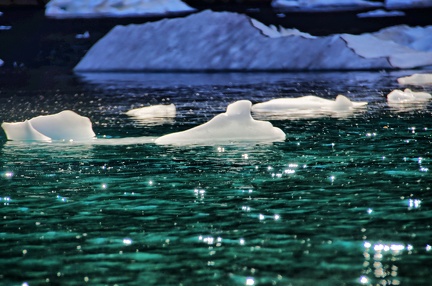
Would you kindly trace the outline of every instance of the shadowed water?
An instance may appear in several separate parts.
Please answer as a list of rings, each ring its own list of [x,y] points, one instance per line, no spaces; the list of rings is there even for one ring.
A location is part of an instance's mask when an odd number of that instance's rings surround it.
[[[2,101],[0,115],[2,121],[15,121],[71,109],[91,119],[98,139],[89,143],[69,142],[37,143],[7,142],[3,133],[0,148],[0,284],[101,285],[425,285],[429,283],[432,239],[431,220],[431,104],[392,108],[387,106],[385,95],[398,86],[395,78],[411,73],[405,72],[377,72],[253,74],[91,74],[66,77],[44,87],[4,85],[0,88]],[[353,100],[370,102],[366,110],[340,117],[328,115],[309,119],[271,118],[271,122],[287,134],[287,141],[266,144],[230,142],[223,144],[203,146],[157,146],[151,141],[158,136],[196,126],[223,112],[228,104],[241,99],[248,99],[255,103],[281,97],[294,97],[310,94],[333,99],[339,92]],[[178,116],[172,121],[146,125],[123,115],[127,110],[145,105],[175,103]],[[429,93],[432,89],[416,87]]]

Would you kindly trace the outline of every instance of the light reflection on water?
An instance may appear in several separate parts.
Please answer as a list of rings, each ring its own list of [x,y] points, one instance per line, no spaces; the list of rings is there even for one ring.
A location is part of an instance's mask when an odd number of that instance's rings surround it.
[[[222,75],[186,75],[170,86],[162,76],[151,75],[150,85],[140,73],[137,79],[108,79],[111,83],[106,90],[104,80],[90,78],[67,91],[45,90],[44,101],[32,96],[43,92],[28,90],[28,96],[15,97],[14,89],[2,89],[2,119],[27,117],[37,113],[43,104],[46,111],[53,112],[64,106],[80,109],[82,114],[91,117],[98,139],[90,144],[75,142],[29,143],[2,142],[0,146],[0,246],[2,257],[0,268],[0,283],[16,285],[60,284],[159,285],[396,285],[427,285],[430,277],[428,263],[432,254],[431,206],[430,106],[396,113],[386,105],[384,96],[389,89],[398,87],[394,80],[395,74],[373,73],[266,74],[231,75],[229,81]],[[247,98],[256,102],[282,96],[312,93],[329,97],[349,90],[353,99],[370,101],[367,111],[355,116],[339,119],[328,117],[296,120],[276,119],[271,123],[287,133],[287,141],[270,144],[238,143],[215,144],[208,146],[159,146],[152,143],[155,137],[194,126],[225,110],[227,102]],[[158,126],[146,126],[135,122],[123,114],[131,106],[168,100],[179,106],[179,115],[174,121]],[[25,102],[27,107],[16,113],[22,107],[14,105]]]

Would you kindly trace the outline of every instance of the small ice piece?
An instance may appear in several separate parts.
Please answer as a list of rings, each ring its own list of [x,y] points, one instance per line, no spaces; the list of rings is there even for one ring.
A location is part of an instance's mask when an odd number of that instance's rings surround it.
[[[163,118],[172,118],[176,116],[176,108],[174,104],[171,104],[167,105],[155,105],[138,108],[127,111],[126,114],[129,116],[134,117],[137,119],[142,119]]]
[[[389,103],[409,103],[424,102],[430,100],[432,97],[432,95],[428,93],[424,92],[414,92],[410,89],[405,89],[404,91],[400,90],[394,90],[387,95],[387,99]]]
[[[394,11],[388,11],[381,9],[376,9],[378,10],[369,11],[357,14],[357,17],[360,18],[372,18],[391,17],[400,17],[405,16],[405,13],[402,11],[392,10]]]
[[[89,118],[81,116],[74,112],[69,110],[66,110],[56,114],[36,117],[23,122],[11,123],[4,122],[1,126],[4,130],[8,139],[11,140],[25,141],[30,140],[44,141],[59,140],[71,141],[72,140],[86,140],[94,138],[95,134],[92,129],[92,124]]]
[[[86,39],[90,38],[90,33],[87,31],[85,31],[85,32],[81,34],[77,34],[75,37],[75,38],[80,39]]]
[[[160,137],[155,140],[155,144],[211,144],[222,141],[281,141],[285,140],[285,134],[281,129],[274,127],[270,122],[254,120],[251,115],[251,109],[252,103],[247,100],[241,100],[228,105],[226,112],[216,116],[208,122],[185,131],[170,134]]]
[[[295,114],[301,111],[302,118],[303,117],[317,116],[317,112],[331,113],[346,112],[350,112],[357,108],[363,107],[367,105],[367,102],[353,102],[343,95],[338,95],[335,100],[330,100],[311,95],[295,98],[283,98],[275,99],[265,102],[256,104],[252,106],[252,111],[255,113],[259,113],[277,115],[284,115]]]
[[[432,74],[414,74],[410,76],[401,77],[397,79],[398,83],[404,85],[432,85]]]

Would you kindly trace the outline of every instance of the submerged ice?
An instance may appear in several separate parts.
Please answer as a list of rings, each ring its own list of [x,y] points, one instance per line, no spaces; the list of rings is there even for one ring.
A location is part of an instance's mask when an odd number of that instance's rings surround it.
[[[43,141],[60,140],[70,141],[71,140],[86,140],[94,138],[95,134],[92,128],[92,124],[89,118],[81,116],[74,112],[69,110],[66,110],[59,113],[51,115],[38,116],[23,122],[10,123],[4,122],[1,126],[5,132],[8,140],[26,141],[29,140]]]
[[[252,103],[247,100],[241,100],[228,105],[226,112],[218,115],[206,123],[185,131],[177,132],[160,137],[155,140],[155,144],[203,144],[221,141],[281,141],[285,140],[285,134],[281,129],[272,126],[271,122],[254,120],[251,115],[251,109]]]

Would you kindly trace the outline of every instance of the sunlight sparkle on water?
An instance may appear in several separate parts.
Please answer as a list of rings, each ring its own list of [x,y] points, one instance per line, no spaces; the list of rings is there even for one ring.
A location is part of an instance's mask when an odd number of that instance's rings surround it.
[[[421,200],[419,199],[409,199],[408,204],[408,208],[411,209],[415,208],[419,208],[421,204]]]
[[[246,285],[254,285],[255,283],[253,278],[247,278],[246,281]]]
[[[360,278],[360,283],[365,284],[366,284],[370,281],[369,280],[367,277],[363,276],[361,277]]]
[[[4,175],[6,178],[12,178],[14,174],[13,172],[5,172]]]
[[[131,245],[132,244],[132,240],[129,238],[124,238],[123,240],[123,244],[127,245]]]

